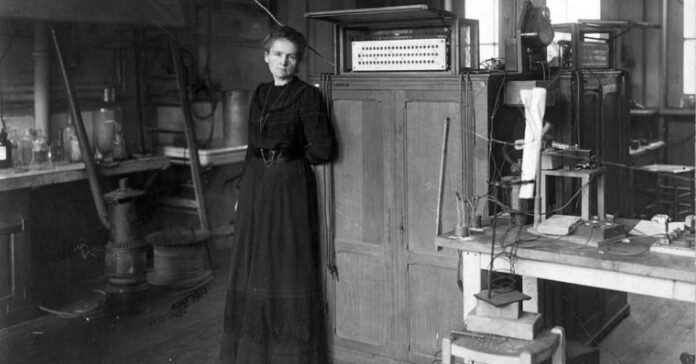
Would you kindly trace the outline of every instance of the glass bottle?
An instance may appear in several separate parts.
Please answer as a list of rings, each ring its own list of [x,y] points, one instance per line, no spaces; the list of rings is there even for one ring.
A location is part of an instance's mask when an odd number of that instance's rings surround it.
[[[11,158],[12,166],[15,166],[17,163],[19,152],[18,148],[19,140],[16,129],[9,129],[8,138],[12,146]]]
[[[48,168],[50,164],[49,155],[49,148],[47,138],[43,130],[39,129],[36,133],[36,136],[33,141],[32,148],[32,160],[29,168],[37,169],[41,169]]]
[[[0,169],[12,168],[12,145],[8,138],[8,135],[4,128],[0,130]]]
[[[103,158],[107,158],[111,157],[116,124],[120,117],[120,110],[117,106],[114,95],[115,91],[113,88],[104,88],[102,104],[94,113],[94,148],[95,152],[98,150]]]
[[[75,131],[74,126],[69,120],[69,123],[64,130],[63,134],[65,151],[64,149],[65,158],[71,163],[76,163],[82,161],[82,153],[80,147],[79,141],[77,137]]]
[[[114,136],[112,151],[114,161],[115,160],[123,160],[127,158],[126,146],[123,137],[121,129],[121,125],[119,122],[115,122],[116,130]]]

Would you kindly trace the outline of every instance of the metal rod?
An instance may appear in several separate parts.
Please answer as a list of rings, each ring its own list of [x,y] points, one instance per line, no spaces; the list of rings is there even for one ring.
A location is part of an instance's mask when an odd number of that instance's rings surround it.
[[[34,105],[35,127],[44,131],[47,136],[51,135],[49,122],[50,106],[49,98],[50,92],[50,49],[48,33],[48,27],[46,22],[38,20],[34,22],[33,47],[32,55],[34,60]]]
[[[144,79],[143,72],[143,59],[142,52],[143,54],[144,30],[134,30],[134,36],[136,40],[136,45],[134,48],[134,63],[136,80],[135,81],[136,105],[138,123],[139,127],[139,139],[140,144],[139,148],[139,152],[145,154],[147,153],[145,138],[146,133],[145,130],[143,110],[144,110],[144,101],[142,89],[142,84]]]
[[[78,101],[73,92],[69,76],[66,69],[57,37],[54,29],[52,26],[50,30],[56,51],[63,80],[66,89],[70,112],[75,125],[80,148],[82,153],[87,174],[88,181],[99,219],[104,227],[110,229],[108,214],[99,183],[96,167],[91,150],[82,118]]]
[[[487,288],[488,290],[487,295],[490,300],[492,293],[492,281],[493,267],[495,256],[494,258],[495,248],[495,243],[497,224],[497,203],[493,201],[493,220],[491,225],[492,229],[491,245],[490,262],[488,271],[487,284]],[[497,187],[493,189],[496,199],[497,197]]]
[[[443,139],[441,159],[440,164],[440,172],[438,188],[438,200],[436,214],[436,235],[440,235],[441,231],[440,232],[441,212],[442,208],[444,187],[445,171],[446,160],[447,144],[449,129],[450,118],[448,116],[445,120],[443,135]]]
[[[668,105],[668,88],[669,84],[668,79],[668,56],[667,52],[668,46],[668,13],[669,9],[668,0],[662,0],[662,9],[661,46],[660,71],[661,83],[660,94],[661,98],[660,103],[660,108],[666,108]]]

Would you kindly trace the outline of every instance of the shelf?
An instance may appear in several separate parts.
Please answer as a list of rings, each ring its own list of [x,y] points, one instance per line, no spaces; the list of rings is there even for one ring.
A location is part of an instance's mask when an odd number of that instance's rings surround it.
[[[631,109],[630,111],[630,115],[633,116],[650,116],[657,115],[659,111],[659,109],[655,108],[648,108],[644,109]]]
[[[659,110],[660,115],[669,116],[692,116],[692,118],[695,114],[695,110],[693,109],[688,109],[668,108],[663,108]]]
[[[35,188],[43,186],[80,180],[88,178],[84,163],[71,163],[57,166],[51,169],[30,170],[25,172],[16,172],[11,169],[0,169],[0,191],[7,191],[25,188]],[[111,164],[107,166],[98,166],[98,171],[100,176],[114,176],[150,170],[164,169],[170,165],[170,159],[164,156],[152,156],[127,160]]]

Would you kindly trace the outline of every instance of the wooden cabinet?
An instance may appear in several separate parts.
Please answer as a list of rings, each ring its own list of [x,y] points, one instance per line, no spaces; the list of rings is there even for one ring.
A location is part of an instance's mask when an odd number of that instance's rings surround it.
[[[330,98],[339,146],[338,157],[331,176],[320,175],[320,184],[333,183],[333,211],[324,211],[332,220],[338,280],[328,280],[327,294],[330,304],[331,331],[336,358],[362,363],[379,362],[385,358],[416,363],[431,363],[439,349],[439,339],[461,323],[463,302],[457,284],[458,258],[456,252],[449,250],[437,251],[432,241],[438,230],[436,223],[440,169],[445,120],[449,118],[449,127],[445,169],[441,231],[450,231],[456,222],[455,190],[468,196],[485,194],[487,190],[488,168],[488,116],[502,77],[472,74],[470,81],[456,76],[365,77],[347,75],[332,77],[329,90],[324,90]]]
[[[0,229],[0,328],[18,323],[31,317],[35,312],[31,298],[31,291],[28,286],[30,281],[30,242],[28,228],[28,193],[20,193],[0,192]]]
[[[506,138],[523,129],[523,113],[515,107],[495,107],[501,83],[519,76],[498,74],[446,75],[413,75],[394,77],[350,74],[330,77],[323,91],[329,98],[339,146],[338,157],[332,168],[325,168],[319,175],[320,191],[332,186],[332,196],[322,193],[324,201],[322,214],[332,227],[331,232],[338,280],[326,279],[329,305],[330,331],[335,358],[349,362],[374,363],[390,360],[413,363],[431,363],[438,353],[440,338],[462,324],[463,304],[457,281],[460,262],[455,250],[438,251],[433,244],[435,234],[452,230],[456,221],[455,190],[466,196],[484,196],[489,188],[487,182],[505,172],[490,162],[490,150],[497,159],[495,147],[489,146],[489,131],[492,124],[497,138]],[[589,293],[577,286],[555,288],[550,281],[542,302],[542,312],[548,316],[547,326],[564,322],[579,332],[578,325],[566,320],[574,314],[595,334],[625,306],[625,294],[618,299],[609,292],[593,289]],[[440,183],[440,169],[445,119],[449,119],[440,227],[436,223]],[[485,213],[486,205],[482,202],[477,211]]]

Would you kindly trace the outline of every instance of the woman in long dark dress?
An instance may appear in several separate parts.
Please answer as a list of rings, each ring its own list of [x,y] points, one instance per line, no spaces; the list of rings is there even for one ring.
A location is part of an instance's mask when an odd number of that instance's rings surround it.
[[[248,147],[238,204],[232,253],[230,286],[227,293],[220,358],[222,363],[244,363],[323,364],[328,362],[325,344],[324,319],[317,226],[316,184],[310,165],[330,161],[334,147],[334,141],[320,91],[294,76],[306,47],[305,37],[290,27],[281,27],[266,37],[264,57],[274,81],[258,85],[250,103]]]

